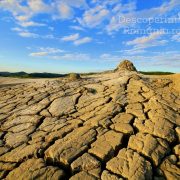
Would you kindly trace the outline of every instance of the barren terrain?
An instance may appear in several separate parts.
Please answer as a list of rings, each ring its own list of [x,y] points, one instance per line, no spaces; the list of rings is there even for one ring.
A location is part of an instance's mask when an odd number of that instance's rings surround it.
[[[167,76],[147,76],[139,74],[135,71],[120,69],[115,72],[82,77],[82,79],[71,81],[65,78],[53,79],[24,79],[2,78],[0,80],[0,178],[11,179],[79,179],[85,180],[90,179],[115,180],[120,179],[130,179],[134,180],[145,179],[180,179],[180,126],[180,91],[179,74]]]

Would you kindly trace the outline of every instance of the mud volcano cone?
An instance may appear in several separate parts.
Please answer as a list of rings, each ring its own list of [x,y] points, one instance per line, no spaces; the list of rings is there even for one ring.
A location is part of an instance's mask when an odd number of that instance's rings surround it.
[[[121,62],[118,66],[116,70],[117,71],[125,70],[128,71],[137,71],[135,67],[132,62],[128,60],[125,60]]]

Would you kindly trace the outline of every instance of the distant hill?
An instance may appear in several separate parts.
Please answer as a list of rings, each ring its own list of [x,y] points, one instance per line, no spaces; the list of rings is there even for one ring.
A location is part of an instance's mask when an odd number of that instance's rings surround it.
[[[67,76],[67,74],[63,74],[49,73],[45,73],[47,72],[43,73],[34,73],[18,72],[13,73],[7,72],[0,72],[0,76],[5,77],[11,77],[26,78],[54,78],[63,77]]]
[[[17,72],[13,73],[9,72],[0,72],[0,77],[8,77],[25,78],[55,78],[64,77],[68,76],[68,74],[64,74],[50,73],[45,73],[47,72],[41,73],[28,73],[21,71],[23,72]],[[166,75],[175,74],[171,72],[162,72],[158,71],[150,72],[138,71],[141,73],[145,75]],[[96,73],[98,72],[94,73],[93,72],[89,73],[82,73],[79,75],[85,75],[83,76],[97,74],[101,74],[113,72],[112,69],[111,71],[107,71]]]

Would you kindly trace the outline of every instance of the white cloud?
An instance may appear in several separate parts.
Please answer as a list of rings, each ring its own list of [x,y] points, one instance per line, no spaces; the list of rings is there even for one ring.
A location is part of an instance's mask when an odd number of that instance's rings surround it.
[[[17,27],[15,27],[10,30],[15,31],[17,32],[19,36],[27,38],[38,38],[41,36],[35,33],[30,32],[26,29],[21,28]]]
[[[91,60],[91,58],[89,54],[81,53],[66,53],[66,51],[58,48],[46,47],[39,47],[35,49],[38,51],[34,52],[31,52],[29,55],[29,56],[34,57],[45,57],[56,60],[71,61],[87,61]],[[33,50],[33,48],[31,47],[27,47],[28,50]]]
[[[29,6],[29,7],[33,12],[37,13],[46,12],[50,10],[49,6],[44,3],[43,0],[28,0],[28,2],[27,2]]]
[[[65,3],[64,2],[60,2],[58,5],[59,16],[55,16],[60,18],[63,19],[71,19],[73,17],[73,13],[74,13],[72,8]]]
[[[50,27],[52,26],[48,27],[48,29],[51,29],[49,30],[54,31],[54,27]]]
[[[92,38],[88,37],[84,37],[84,38],[79,39],[75,41],[74,40],[74,45],[78,45],[76,46],[83,44],[88,43],[92,41]]]
[[[39,36],[39,35],[34,33],[28,32],[27,32],[23,31],[25,32],[21,32],[17,33],[19,34],[19,36],[27,38],[38,38]]]
[[[17,15],[16,14],[15,19],[18,20],[18,23],[22,23],[28,21],[29,21],[30,17],[31,19],[31,14],[26,14],[28,15]]]
[[[37,26],[46,26],[46,25],[42,23],[38,23],[33,21],[28,21],[24,22],[19,22],[18,24],[23,27]]]
[[[152,33],[148,36],[139,37],[134,39],[134,40],[126,42],[126,45],[137,45],[149,43],[155,40],[164,34],[159,32],[155,32],[153,33]]]
[[[41,36],[41,38],[46,39],[55,39],[59,40],[59,38],[57,38],[52,34],[49,34]]]
[[[18,27],[15,27],[10,30],[14,31],[19,32],[23,31],[23,29]]]
[[[77,32],[76,34],[68,35],[70,36],[65,36],[62,38],[60,39],[63,41],[74,41],[78,39],[79,38],[79,34]]]
[[[89,55],[88,54],[78,53],[67,53],[69,54],[65,54],[60,56],[52,56],[53,59],[58,60],[73,61],[89,61],[91,59]]]
[[[53,34],[41,35],[34,33],[31,32],[25,28],[13,27],[15,28],[11,28],[12,31],[16,31],[17,32],[19,36],[24,37],[38,38],[47,39],[54,39],[59,40],[59,38],[56,38]]]
[[[33,52],[35,53],[30,53],[29,56],[36,57],[48,56],[47,55],[49,54],[46,52]]]
[[[81,8],[79,9],[83,8],[83,9],[87,7],[86,1],[84,0],[79,0],[73,1],[75,0],[68,0],[64,1],[62,0],[58,0],[60,1],[55,1],[53,4],[52,2],[54,9],[57,9],[57,14],[54,14],[53,17],[55,19],[71,19],[73,18],[75,13],[74,8]]]
[[[179,42],[180,42],[180,33],[176,33],[178,34],[173,35],[171,39],[174,41]]]
[[[87,37],[80,38],[80,37],[79,33],[75,33],[77,34],[68,35],[70,36],[65,36],[62,38],[61,39],[61,40],[66,42],[70,41],[74,42],[72,43],[77,46],[83,44],[88,43],[92,41],[92,39],[93,38]]]
[[[77,1],[73,0],[66,0],[66,2],[69,6],[77,8],[86,8],[87,6],[86,0],[75,0]],[[63,1],[64,1],[65,0],[63,0]]]
[[[85,29],[80,26],[70,26],[70,28],[76,30],[81,31],[85,31],[83,30]]]
[[[57,54],[57,56],[55,52],[43,51],[39,51],[41,52],[33,52],[29,54],[29,56],[34,57],[47,57],[51,59],[65,61],[89,61],[91,59],[89,55],[88,54],[80,53],[66,53],[61,55]],[[44,51],[46,48],[44,49],[43,47]],[[65,52],[64,50],[63,52]]]
[[[131,55],[142,54],[146,52],[144,49],[132,48],[133,49],[129,49],[118,51],[119,52],[127,55]]]
[[[82,18],[78,18],[79,23],[84,26],[91,27],[91,28],[99,25],[108,17],[109,13],[110,13],[108,9],[105,8],[107,7],[101,6],[97,6],[94,8],[92,8],[86,11],[84,12],[86,13],[84,13]]]
[[[160,37],[164,35],[164,33],[162,32],[155,32],[148,35],[149,36],[144,36],[136,38],[133,40],[125,42],[125,44],[129,46],[133,46],[133,49],[130,51],[134,51],[147,48],[156,46],[160,46],[164,45],[169,41],[165,40],[159,40]]]
[[[58,48],[46,47],[40,47],[39,49],[42,51],[48,52],[48,54],[50,54],[61,53],[65,51],[63,50]]]
[[[40,51],[38,52],[33,52],[29,54],[29,56],[38,57],[47,56],[53,54],[63,53],[65,51],[57,48],[47,47],[41,47],[37,49]]]

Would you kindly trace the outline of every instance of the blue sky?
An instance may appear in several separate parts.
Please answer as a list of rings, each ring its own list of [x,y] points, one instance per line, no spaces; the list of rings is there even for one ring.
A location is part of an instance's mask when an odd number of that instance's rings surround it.
[[[58,73],[77,72],[90,72],[114,69],[121,60],[128,59],[134,63],[138,70],[149,71],[167,71],[180,72],[180,0],[83,0],[0,0],[0,71],[52,72]]]

